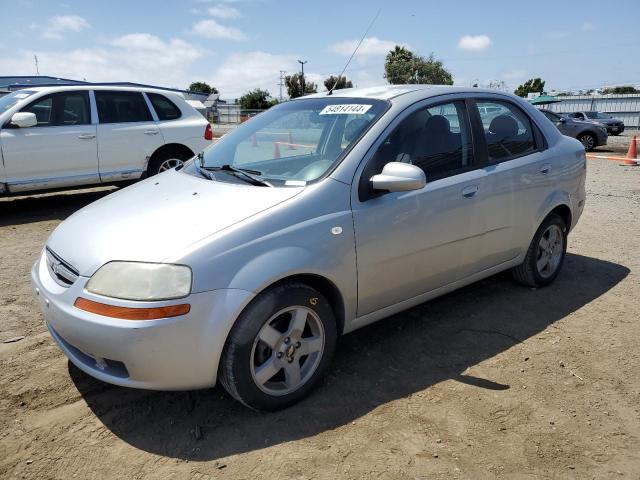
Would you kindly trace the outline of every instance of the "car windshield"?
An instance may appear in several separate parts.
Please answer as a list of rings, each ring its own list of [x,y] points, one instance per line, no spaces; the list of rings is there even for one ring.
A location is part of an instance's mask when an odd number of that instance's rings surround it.
[[[242,169],[275,187],[290,186],[303,186],[321,177],[336,164],[367,128],[380,117],[389,104],[385,101],[359,98],[330,97],[318,99],[303,99],[282,103],[251,119],[220,139],[217,143],[206,150],[201,159],[201,166],[208,170],[222,169],[223,175],[215,174],[215,179],[237,181],[238,175],[232,169]]]
[[[587,117],[591,119],[608,119],[612,118],[611,116],[600,112],[585,112]]]
[[[6,111],[22,100],[36,93],[35,91],[19,90],[1,97],[0,98],[0,115]]]

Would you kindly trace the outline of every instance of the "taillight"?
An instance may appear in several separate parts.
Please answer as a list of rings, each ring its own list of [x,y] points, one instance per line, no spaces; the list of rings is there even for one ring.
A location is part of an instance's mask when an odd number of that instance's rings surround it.
[[[213,140],[213,133],[212,128],[210,123],[207,123],[207,125],[205,129],[204,138],[206,140]]]

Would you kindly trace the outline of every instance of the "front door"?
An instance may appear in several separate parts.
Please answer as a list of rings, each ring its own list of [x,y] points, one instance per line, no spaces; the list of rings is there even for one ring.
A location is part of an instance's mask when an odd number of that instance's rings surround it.
[[[474,157],[470,125],[464,101],[457,101],[416,108],[407,114],[380,145],[362,172],[357,195],[352,204],[355,228],[358,274],[358,316],[362,316],[433,290],[475,273],[478,269],[485,226],[483,203],[486,197],[486,172]],[[370,177],[381,172],[383,166],[390,161],[409,162],[424,169],[428,185],[417,191],[389,193],[370,191]]]
[[[20,110],[35,114],[38,121],[35,127],[23,128],[5,126],[0,130],[2,150],[5,165],[6,181],[11,192],[19,192],[33,190],[99,183],[97,152],[96,125],[91,122],[89,95],[87,91],[71,91],[42,96]]]

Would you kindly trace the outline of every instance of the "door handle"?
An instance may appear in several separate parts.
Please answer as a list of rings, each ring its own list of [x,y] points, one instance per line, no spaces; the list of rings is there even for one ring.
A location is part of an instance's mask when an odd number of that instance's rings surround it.
[[[78,135],[78,138],[81,139],[92,139],[96,137],[96,135],[95,134],[85,133],[86,134],[82,134]]]
[[[145,133],[143,134],[148,135],[155,135],[159,133],[159,130],[147,130],[143,132]]]
[[[542,174],[548,174],[550,170],[550,164],[544,164],[540,167],[539,172]]]
[[[476,185],[471,185],[464,187],[462,191],[462,196],[466,198],[470,198],[474,197],[478,190],[478,186]]]

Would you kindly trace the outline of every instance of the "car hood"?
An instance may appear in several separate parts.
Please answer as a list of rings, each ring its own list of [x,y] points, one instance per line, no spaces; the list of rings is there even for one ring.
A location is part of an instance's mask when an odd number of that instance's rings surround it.
[[[160,262],[191,244],[291,198],[304,188],[272,188],[212,181],[177,171],[168,171],[112,194],[91,204],[75,213],[56,228],[47,242],[47,246],[84,276],[90,276],[104,263],[114,260],[127,260],[145,262]]]

